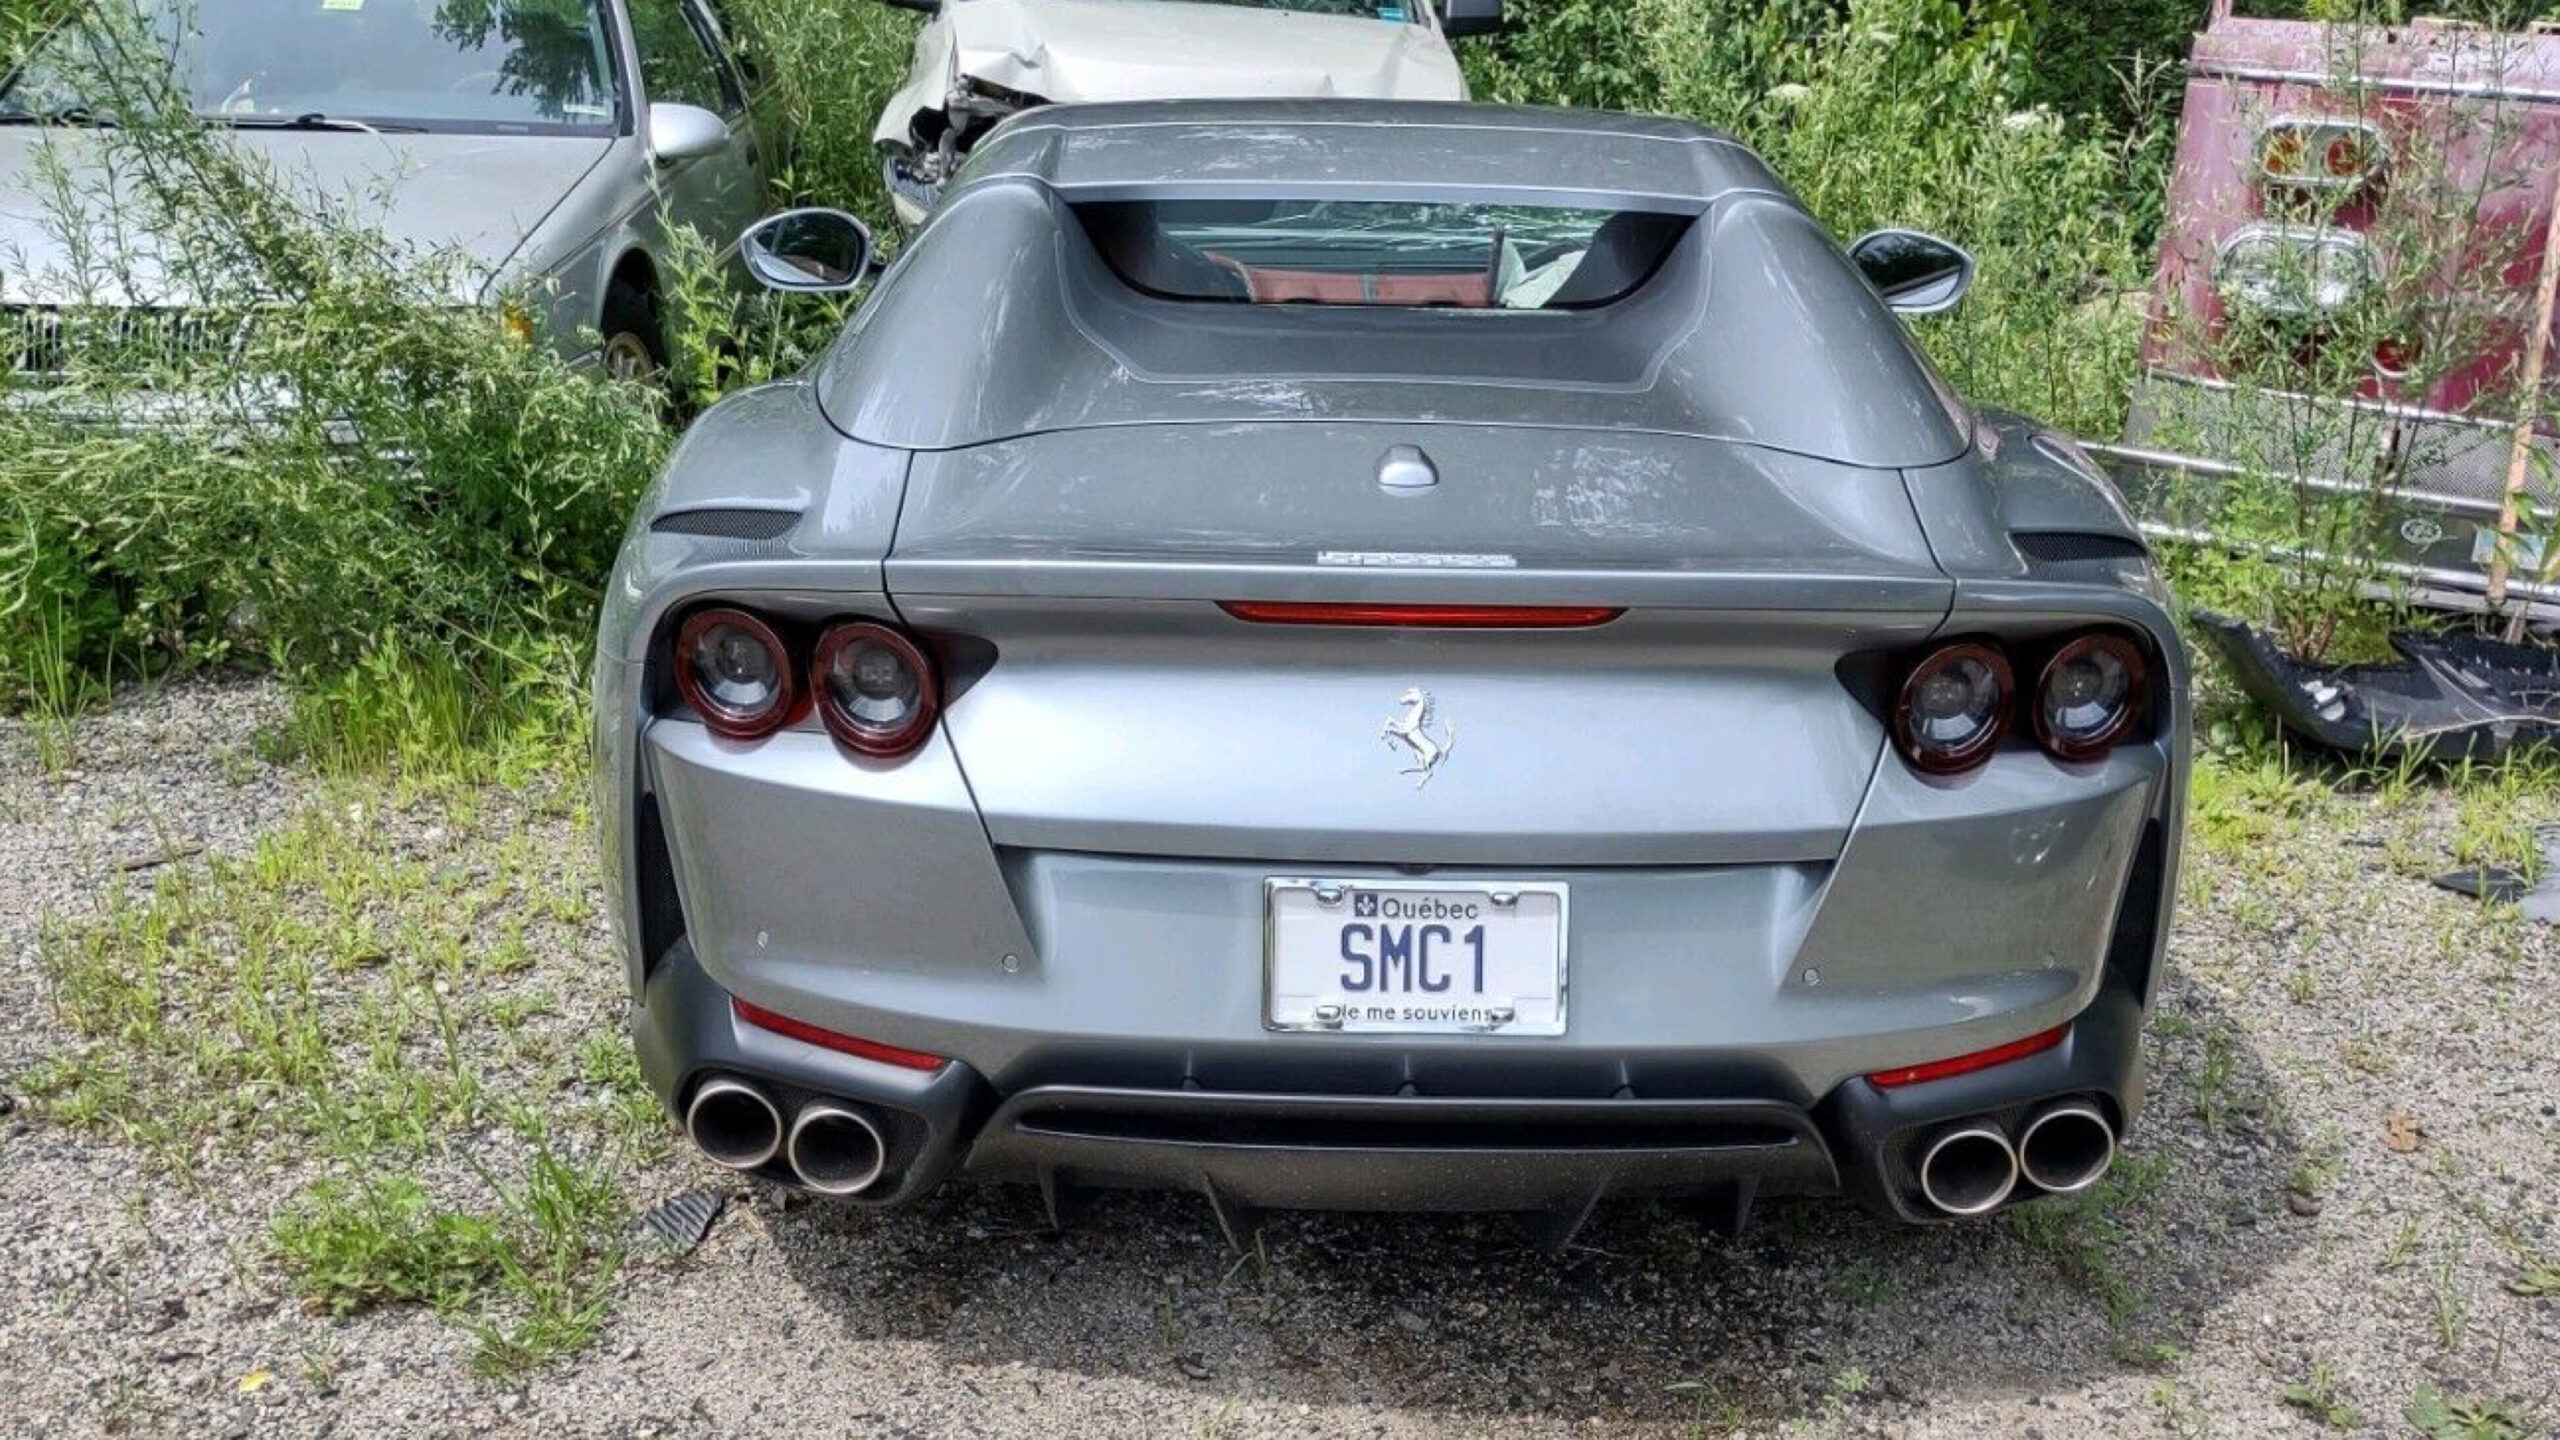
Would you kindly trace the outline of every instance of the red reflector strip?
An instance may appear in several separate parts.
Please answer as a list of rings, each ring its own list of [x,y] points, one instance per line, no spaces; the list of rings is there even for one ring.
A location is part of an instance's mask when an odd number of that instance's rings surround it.
[[[733,997],[733,1010],[738,1019],[751,1025],[837,1052],[913,1070],[935,1071],[947,1064],[945,1058],[832,1032],[782,1015]]]
[[[1975,1072],[2027,1057],[2057,1047],[2069,1032],[2070,1026],[2066,1024],[2013,1042],[1953,1058],[1873,1073],[1866,1078],[1879,1088],[1893,1088]]]
[[[1395,605],[1348,603],[1229,601],[1220,606],[1233,617],[1256,623],[1336,626],[1491,629],[1585,628],[1609,623],[1624,614],[1624,607],[1573,606]]]

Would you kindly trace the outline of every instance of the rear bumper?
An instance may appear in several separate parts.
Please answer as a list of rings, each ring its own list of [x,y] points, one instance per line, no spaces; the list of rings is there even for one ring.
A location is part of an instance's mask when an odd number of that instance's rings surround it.
[[[925,1074],[834,1052],[746,1025],[682,944],[657,964],[632,1019],[645,1073],[673,1112],[707,1076],[738,1075],[768,1090],[786,1118],[813,1101],[853,1102],[879,1117],[889,1139],[885,1178],[857,1201],[887,1207],[915,1202],[954,1176],[1038,1185],[1051,1201],[1077,1188],[1134,1186],[1200,1191],[1228,1215],[1256,1209],[1522,1211],[1578,1216],[1604,1199],[1705,1196],[1742,1209],[1754,1195],[1847,1195],[1880,1215],[1915,1223],[1939,1218],[1917,1192],[1915,1154],[1951,1125],[1987,1120],[2014,1134],[2025,1115],[2056,1099],[2093,1099],[2121,1133],[2141,1108],[2140,1001],[2127,977],[2111,976],[2056,1048],[1991,1069],[1886,1091],[1855,1077],[1808,1103],[1737,1080],[1721,1094],[1577,1096],[1320,1092],[1051,1082],[1004,1094],[962,1061]],[[792,1184],[779,1160],[759,1173]]]
[[[1275,1033],[1265,1026],[1263,884],[1275,872],[1358,880],[1411,877],[1389,866],[1102,854],[989,845],[965,779],[938,738],[894,769],[850,766],[826,737],[785,732],[748,751],[710,739],[698,724],[659,721],[642,734],[651,798],[635,827],[638,885],[665,900],[666,926],[637,925],[643,955],[666,955],[677,938],[721,991],[822,1028],[963,1061],[1004,1095],[1051,1083],[1390,1093],[1407,1082],[1431,1093],[1558,1096],[1767,1094],[1809,1106],[1850,1076],[1987,1048],[2063,1023],[2089,1007],[2115,951],[2130,974],[2150,971],[2175,843],[2168,746],[2125,746],[2097,765],[2066,768],[2028,747],[2006,752],[1955,786],[1883,766],[1836,859],[1752,864],[1432,867],[1450,885],[1547,881],[1571,887],[1571,1016],[1563,1036],[1315,1036]]]

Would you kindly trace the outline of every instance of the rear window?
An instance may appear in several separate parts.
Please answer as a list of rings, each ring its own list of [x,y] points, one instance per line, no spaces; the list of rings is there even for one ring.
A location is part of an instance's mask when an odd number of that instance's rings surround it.
[[[1509,312],[1586,308],[1609,304],[1641,286],[1659,267],[1692,218],[1662,212],[1441,202],[1177,200],[1089,203],[1076,208],[1098,249],[1124,282],[1153,295],[1184,300],[1252,304],[1458,309]]]

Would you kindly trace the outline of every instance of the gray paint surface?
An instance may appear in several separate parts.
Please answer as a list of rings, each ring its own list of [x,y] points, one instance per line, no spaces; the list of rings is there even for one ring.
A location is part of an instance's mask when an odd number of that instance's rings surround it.
[[[1758,161],[1723,135],[1674,122],[1590,118],[1564,128],[1543,112],[1427,105],[1319,106],[1274,103],[1215,107],[1237,118],[1211,125],[1196,107],[1055,107],[1011,122],[988,141],[814,377],[837,426],[868,443],[931,451],[1062,430],[1132,425],[1307,421],[1592,428],[1727,440],[1878,468],[1941,463],[1964,450],[1967,424],[1914,346],[1833,242]],[[1271,198],[1468,199],[1654,210],[1697,217],[1650,282],[1626,301],[1590,312],[1375,311],[1222,304],[1148,297],[1114,276],[1073,216],[1078,202],[1126,197],[1140,174],[1164,174],[1167,196],[1246,190]],[[987,294],[985,304],[955,309],[957,294]],[[1554,144],[1523,139],[1539,123]]]
[[[1758,162],[1718,135],[1670,120],[1346,105],[1046,109],[1003,130],[812,375],[732,399],[704,416],[635,526],[598,641],[599,814],[634,981],[645,971],[632,818],[653,803],[665,818],[694,956],[719,987],[815,1023],[955,1057],[1005,1087],[1113,1057],[1159,1070],[1359,1085],[1421,1075],[1514,1093],[1605,1094],[1636,1077],[1746,1073],[1805,1100],[1860,1072],[1967,1052],[2062,1023],[2099,994],[2135,854],[2158,838],[2173,894],[2188,735],[2183,654],[2156,574],[2141,555],[2060,569],[2028,563],[2012,534],[2125,535],[2112,492],[2031,422],[1955,408],[1897,323]],[[1523,193],[1600,176],[1701,216],[1676,262],[1614,311],[1561,317],[1572,354],[1486,339],[1520,317],[1151,308],[1105,289],[1065,207],[1079,191],[1350,184],[1414,194]],[[1261,882],[1271,875],[1406,876],[1416,866],[1450,881],[1559,880],[1572,886],[1570,1026],[1556,1038],[1275,1035],[1261,1024]],[[654,650],[668,618],[713,595],[792,621],[888,614],[947,647],[958,693],[926,747],[894,765],[850,758],[807,722],[753,746],[716,740],[672,701]],[[2150,730],[2097,764],[2067,765],[2014,737],[1980,771],[1952,780],[1917,775],[1893,752],[1860,672],[1943,636],[2034,646],[2095,625],[2137,633],[2160,661]],[[1247,625],[1217,607],[1233,599],[1625,605],[1612,625],[1560,632],[1348,631]],[[1419,790],[1378,735],[1404,686],[1431,687],[1461,736],[1450,762]],[[801,524],[764,546],[650,534],[651,514],[715,504],[798,508]],[[1380,487],[1392,446],[1422,450],[1438,484]],[[1325,551],[1387,554],[1379,564],[1326,564]]]

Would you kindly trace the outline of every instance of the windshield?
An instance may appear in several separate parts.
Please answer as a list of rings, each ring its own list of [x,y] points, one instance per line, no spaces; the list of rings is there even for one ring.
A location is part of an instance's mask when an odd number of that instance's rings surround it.
[[[149,0],[145,8],[150,32],[175,65],[177,85],[199,115],[240,124],[290,123],[315,117],[388,126],[459,130],[609,133],[618,119],[618,92],[599,0],[195,0],[183,8],[169,0]],[[45,37],[18,72],[0,80],[0,119],[97,118],[108,108],[94,100],[99,34],[86,25],[70,24]]]
[[[1581,308],[1611,303],[1650,278],[1690,220],[1687,216],[1653,212],[1472,203],[1341,201],[1160,201],[1091,203],[1076,207],[1096,245],[1121,277],[1136,288],[1167,298],[1267,304],[1339,305],[1508,311]]]

